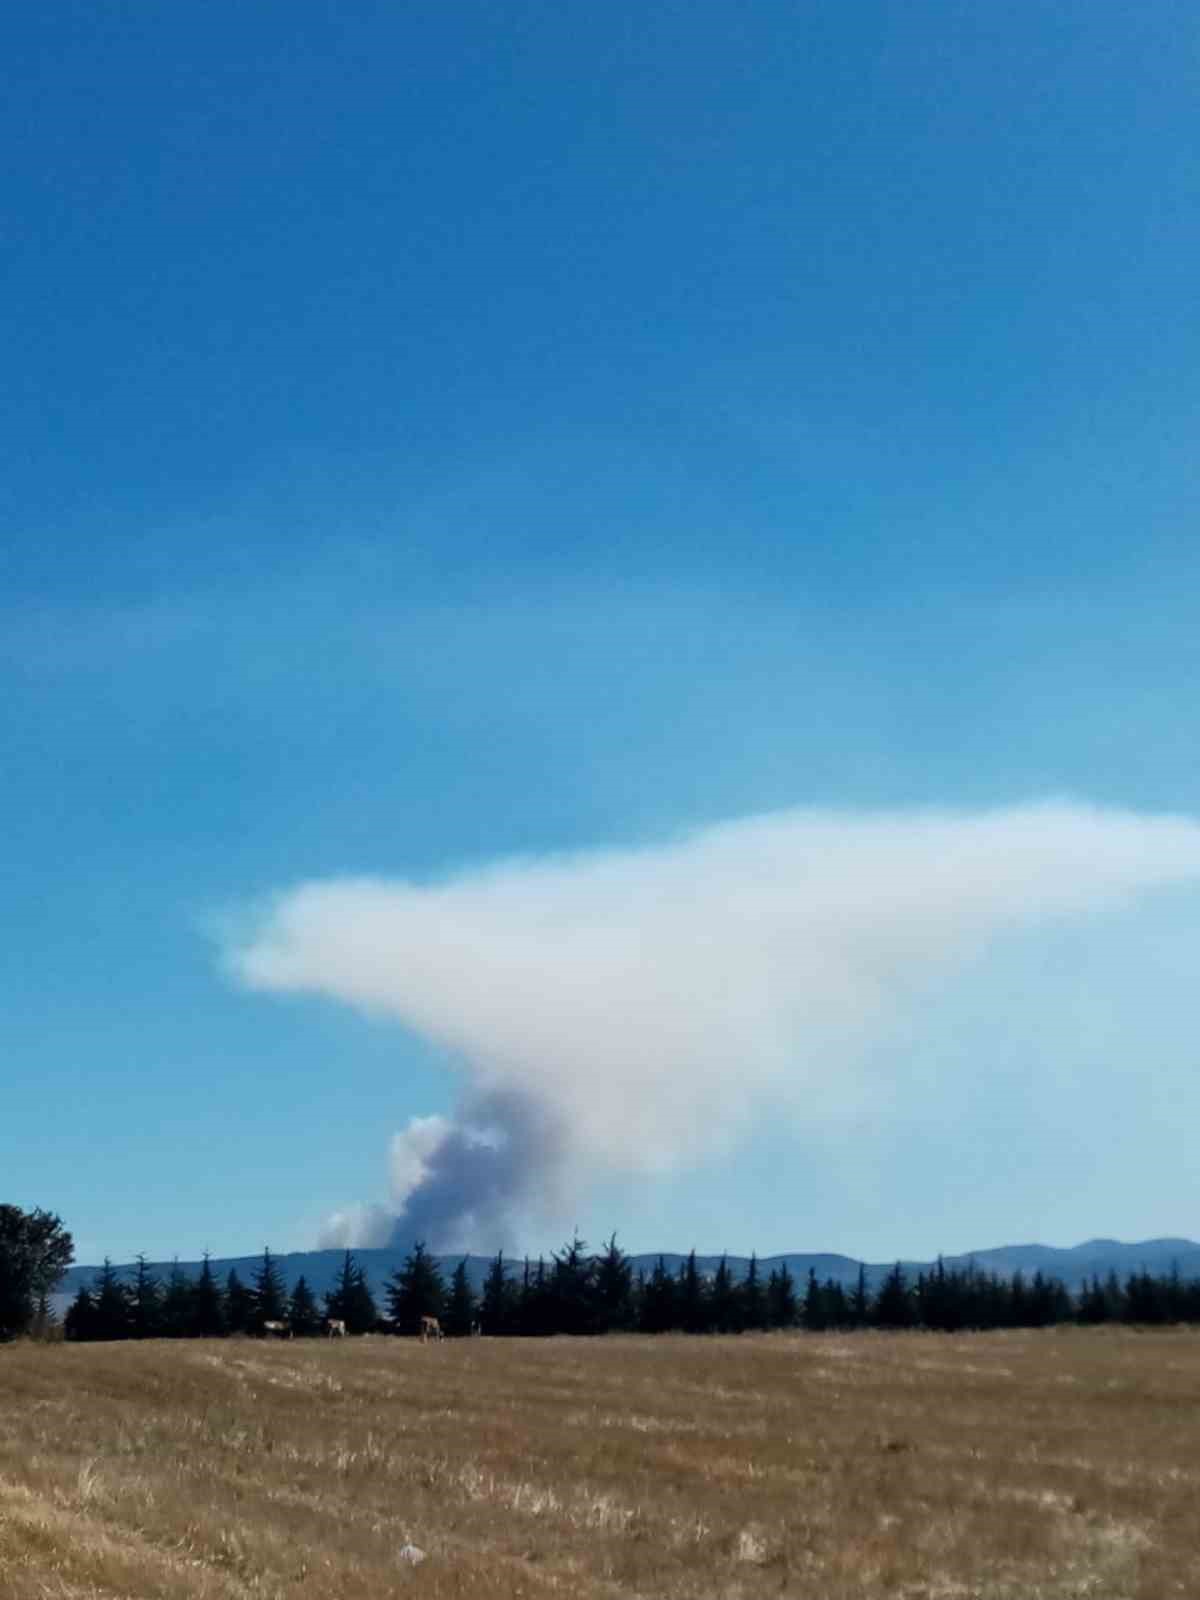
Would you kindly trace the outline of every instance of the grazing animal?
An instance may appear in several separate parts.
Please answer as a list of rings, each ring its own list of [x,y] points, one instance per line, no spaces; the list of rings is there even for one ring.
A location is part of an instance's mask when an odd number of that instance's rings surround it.
[[[430,1339],[441,1341],[444,1335],[438,1318],[424,1315],[421,1319],[420,1334],[421,1342],[426,1342]]]
[[[292,1330],[289,1322],[276,1320],[266,1320],[262,1325],[262,1334],[263,1338],[272,1337],[290,1339],[292,1335]]]
[[[347,1334],[346,1324],[344,1320],[330,1318],[325,1320],[324,1329],[326,1336],[330,1338],[344,1338]]]
[[[471,1337],[482,1337],[482,1326],[480,1320],[475,1320],[471,1323],[470,1332]]]

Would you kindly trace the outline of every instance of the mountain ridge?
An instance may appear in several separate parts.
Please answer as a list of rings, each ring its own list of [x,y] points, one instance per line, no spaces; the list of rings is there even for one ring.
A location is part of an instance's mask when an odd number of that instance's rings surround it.
[[[1200,1243],[1181,1237],[1164,1237],[1128,1243],[1097,1237],[1066,1248],[1038,1244],[1002,1245],[941,1258],[947,1267],[962,1268],[973,1262],[980,1269],[1007,1278],[1019,1271],[1029,1276],[1038,1270],[1076,1292],[1085,1280],[1115,1272],[1120,1279],[1144,1269],[1158,1275],[1176,1268],[1184,1279],[1200,1277]],[[863,1267],[868,1287],[875,1289],[896,1262],[864,1262],[837,1252],[787,1252],[757,1258],[763,1276],[785,1264],[799,1283],[806,1279],[811,1269],[822,1282],[830,1278],[850,1287]],[[289,1290],[303,1274],[317,1296],[331,1288],[344,1257],[343,1248],[272,1254]],[[403,1262],[409,1247],[358,1248],[352,1252],[378,1295]],[[446,1277],[465,1258],[472,1285],[478,1290],[494,1256],[453,1253],[434,1256]],[[233,1269],[248,1284],[263,1259],[260,1254],[209,1259],[212,1270],[222,1282]],[[661,1257],[668,1269],[676,1272],[689,1252],[656,1251],[631,1254],[634,1270],[650,1273]],[[56,1297],[71,1296],[102,1269],[97,1265],[81,1264],[67,1270]],[[200,1271],[201,1261],[147,1263],[156,1276],[164,1277],[177,1265],[189,1278]],[[937,1257],[927,1260],[900,1258],[900,1264],[911,1277],[936,1265]],[[697,1252],[697,1266],[702,1273],[714,1273],[722,1254]],[[751,1258],[729,1253],[726,1259],[736,1279],[744,1276]],[[516,1274],[523,1270],[524,1256],[505,1257]],[[135,1263],[119,1263],[114,1268],[125,1279],[133,1272]]]

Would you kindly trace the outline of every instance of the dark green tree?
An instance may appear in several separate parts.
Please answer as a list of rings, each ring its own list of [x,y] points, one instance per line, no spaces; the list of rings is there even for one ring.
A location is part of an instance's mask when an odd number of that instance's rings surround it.
[[[161,1332],[162,1290],[161,1283],[151,1270],[143,1253],[136,1258],[135,1274],[129,1289],[130,1321],[131,1336],[136,1339],[145,1339],[158,1336]]]
[[[129,1295],[110,1260],[106,1257],[94,1288],[94,1337],[99,1340],[113,1341],[130,1337],[132,1320]]]
[[[768,1327],[770,1319],[767,1299],[762,1282],[757,1255],[753,1252],[740,1288],[740,1320],[743,1327],[751,1331],[763,1331]]]
[[[709,1313],[711,1325],[719,1334],[740,1331],[740,1314],[739,1297],[726,1256],[722,1253],[709,1293]]]
[[[228,1332],[232,1334],[245,1334],[253,1331],[255,1316],[255,1301],[253,1291],[243,1283],[235,1268],[231,1268],[226,1281],[225,1294],[225,1313]]]
[[[825,1294],[816,1277],[815,1269],[810,1267],[801,1314],[802,1324],[807,1332],[822,1332],[828,1327],[828,1318]]]
[[[516,1293],[501,1250],[490,1264],[483,1285],[480,1307],[480,1320],[483,1333],[490,1336],[503,1336],[514,1332],[516,1321]]]
[[[870,1299],[867,1287],[865,1266],[860,1262],[854,1290],[851,1294],[849,1302],[850,1325],[855,1328],[864,1328],[869,1324],[871,1310]]]
[[[399,1333],[418,1334],[423,1317],[441,1318],[444,1309],[445,1291],[438,1264],[428,1253],[423,1241],[417,1241],[387,1288],[389,1314]]]
[[[451,1337],[469,1337],[477,1315],[477,1300],[469,1280],[466,1258],[462,1258],[454,1269],[443,1322],[445,1331]]]
[[[224,1298],[212,1270],[209,1254],[205,1251],[200,1274],[192,1288],[189,1330],[192,1336],[211,1338],[223,1336],[228,1330]]]
[[[767,1290],[768,1313],[770,1325],[776,1328],[792,1328],[797,1324],[798,1308],[793,1277],[785,1261],[770,1273]]]
[[[604,1332],[628,1330],[636,1325],[637,1310],[635,1305],[633,1267],[628,1257],[617,1244],[614,1232],[594,1264],[594,1284],[595,1318],[597,1331]]]
[[[665,1266],[664,1258],[660,1255],[649,1279],[644,1283],[641,1296],[639,1324],[640,1330],[647,1333],[662,1333],[670,1331],[680,1326],[680,1314],[678,1302],[678,1286],[675,1278]]]
[[[677,1304],[680,1325],[684,1332],[697,1333],[706,1331],[708,1325],[708,1309],[707,1298],[697,1265],[694,1248],[681,1266],[679,1274]]]
[[[193,1304],[193,1286],[190,1279],[185,1275],[176,1258],[169,1273],[163,1296],[161,1312],[161,1329],[163,1336],[170,1338],[186,1337],[190,1333]]]
[[[90,1288],[85,1284],[80,1284],[75,1297],[64,1318],[64,1335],[69,1340],[83,1342],[91,1341],[96,1337],[95,1328],[95,1304]]]
[[[347,1248],[334,1288],[325,1298],[326,1317],[344,1321],[349,1334],[363,1334],[374,1328],[379,1319],[379,1314],[364,1271],[360,1268],[352,1252]]]
[[[587,1334],[596,1331],[595,1279],[594,1261],[587,1253],[587,1244],[576,1234],[570,1243],[554,1254],[551,1281],[553,1307],[551,1332],[573,1335]]]
[[[881,1287],[874,1306],[874,1322],[880,1328],[894,1329],[907,1328],[913,1324],[913,1308],[912,1297],[903,1269],[898,1261],[887,1275]]]
[[[265,1248],[262,1261],[256,1271],[253,1282],[256,1327],[260,1330],[266,1321],[286,1321],[288,1296],[282,1273],[272,1256],[269,1248]]]
[[[27,1212],[14,1205],[4,1204],[0,1206],[0,1342],[26,1332],[33,1322],[39,1301],[51,1293],[74,1258],[73,1241],[57,1215],[40,1209]]]
[[[302,1273],[294,1285],[288,1306],[288,1319],[294,1336],[307,1337],[316,1335],[321,1330],[321,1317],[316,1298]]]

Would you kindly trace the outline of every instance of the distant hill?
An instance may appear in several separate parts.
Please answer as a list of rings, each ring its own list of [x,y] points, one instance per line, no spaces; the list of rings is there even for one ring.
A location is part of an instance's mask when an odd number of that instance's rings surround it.
[[[1200,1278],[1200,1244],[1184,1238],[1165,1238],[1132,1243],[1098,1238],[1064,1249],[1036,1244],[1002,1246],[944,1258],[947,1266],[963,1267],[973,1260],[980,1269],[1008,1278],[1018,1271],[1028,1276],[1037,1271],[1061,1280],[1073,1293],[1089,1278],[1115,1272],[1121,1280],[1143,1268],[1155,1275],[1167,1274],[1175,1265],[1184,1279]],[[856,1281],[861,1263],[845,1255],[825,1253],[789,1253],[759,1259],[763,1278],[784,1262],[800,1284],[813,1269],[821,1282],[831,1278],[849,1287]],[[303,1273],[314,1292],[322,1296],[334,1283],[345,1252],[337,1249],[291,1253],[274,1257],[289,1290]],[[404,1261],[406,1249],[360,1249],[353,1252],[378,1296]],[[248,1285],[261,1261],[260,1255],[213,1259],[210,1266],[222,1282],[234,1267]],[[56,1298],[60,1310],[84,1282],[90,1282],[99,1269],[92,1265],[72,1267],[67,1273]],[[481,1286],[492,1257],[468,1255],[468,1274],[476,1290]],[[864,1263],[868,1286],[875,1289],[894,1262]],[[660,1257],[658,1252],[632,1256],[634,1267],[649,1275]],[[674,1273],[687,1258],[683,1252],[661,1252],[665,1265]],[[714,1273],[720,1260],[719,1255],[696,1256],[701,1273]],[[749,1258],[730,1255],[727,1260],[735,1277],[743,1277]],[[933,1261],[903,1261],[910,1276],[932,1267]],[[451,1255],[437,1258],[447,1278],[462,1257]],[[162,1279],[172,1270],[173,1262],[156,1262],[151,1269]],[[191,1277],[199,1271],[200,1262],[180,1262],[181,1269]],[[130,1263],[117,1268],[126,1277],[133,1272]],[[520,1272],[522,1262],[512,1261],[513,1271]]]

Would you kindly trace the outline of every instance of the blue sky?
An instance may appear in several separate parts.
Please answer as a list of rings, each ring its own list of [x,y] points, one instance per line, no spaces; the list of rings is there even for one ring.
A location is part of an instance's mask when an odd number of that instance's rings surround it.
[[[692,830],[771,811],[978,813],[1063,796],[1123,813],[1196,815],[1198,406],[1196,11],[1182,4],[549,5],[105,7],[50,1],[11,20],[0,134],[7,159],[0,510],[1,1166],[7,1198],[60,1210],[87,1259],[307,1246],[334,1210],[387,1198],[389,1141],[414,1118],[456,1115],[464,1062],[402,1008],[363,1010],[322,973],[289,995],[248,988],[230,969],[228,926],[297,883],[366,876],[430,886],[510,859],[660,847]],[[1197,1233],[1200,1192],[1183,1134],[1197,1105],[1194,982],[1200,899],[1181,878],[991,942],[862,1047],[853,1111],[758,1114],[725,1149],[690,1150],[668,1171],[592,1169],[525,1233],[530,1249],[617,1228],[631,1248],[834,1248],[870,1258],[1095,1234]]]

